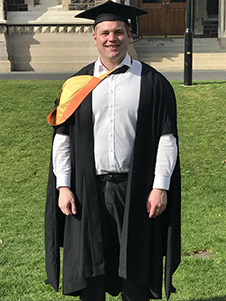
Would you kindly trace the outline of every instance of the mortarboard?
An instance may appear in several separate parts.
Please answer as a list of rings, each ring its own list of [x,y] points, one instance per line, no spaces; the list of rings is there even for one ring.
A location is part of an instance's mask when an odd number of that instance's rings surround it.
[[[103,21],[113,21],[118,20],[123,21],[128,24],[129,24],[128,20],[130,20],[132,28],[132,32],[135,33],[136,31],[136,17],[147,13],[146,11],[139,9],[135,7],[117,3],[110,0],[108,0],[108,1],[102,4],[87,10],[75,16],[75,18],[82,18],[94,20],[94,27],[99,23]]]

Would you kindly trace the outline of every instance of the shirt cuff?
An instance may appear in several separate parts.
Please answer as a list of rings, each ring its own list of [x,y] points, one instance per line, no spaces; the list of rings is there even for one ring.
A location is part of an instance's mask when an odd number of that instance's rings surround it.
[[[56,181],[56,188],[58,189],[60,187],[69,187],[71,186],[71,182],[70,175],[68,174],[63,175],[57,176]]]
[[[153,188],[160,189],[169,190],[170,185],[170,181],[171,177],[169,176],[163,176],[155,175],[153,186]]]

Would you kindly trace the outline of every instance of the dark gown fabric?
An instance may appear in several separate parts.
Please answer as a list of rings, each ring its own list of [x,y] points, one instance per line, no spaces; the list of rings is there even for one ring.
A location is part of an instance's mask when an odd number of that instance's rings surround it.
[[[181,200],[179,155],[171,180],[171,184],[168,193],[168,203],[166,211],[156,219],[149,219],[146,207],[147,197],[152,188],[157,150],[161,135],[172,133],[177,138],[176,102],[172,87],[164,77],[154,69],[142,62],[141,90],[135,141],[131,161],[126,198],[120,252],[119,276],[125,279],[131,279],[148,287],[150,291],[150,298],[162,298],[163,258],[165,256],[165,290],[167,299],[175,290],[172,284],[172,277],[180,262],[180,204]],[[78,295],[80,290],[86,287],[87,278],[106,275],[99,213],[94,157],[94,146],[92,116],[92,93],[90,93],[77,110],[64,125],[55,128],[53,136],[57,133],[69,134],[71,146],[72,179],[71,186],[76,198],[76,204],[78,213],[74,216],[64,216],[57,205],[58,194],[55,185],[55,177],[52,171],[52,160],[50,163],[49,178],[47,190],[45,221],[45,232],[47,283],[51,284],[57,291],[59,286],[60,260],[59,248],[64,246],[63,267],[63,294]],[[75,75],[86,74],[92,75],[94,64],[90,64]],[[116,295],[120,292],[117,288],[108,290],[112,295]]]

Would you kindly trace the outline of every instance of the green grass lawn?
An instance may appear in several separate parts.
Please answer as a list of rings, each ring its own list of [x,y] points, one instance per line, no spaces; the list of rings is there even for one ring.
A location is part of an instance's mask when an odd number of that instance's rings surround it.
[[[47,115],[52,109],[54,100],[59,94],[62,81],[26,81],[0,80],[1,94],[0,100],[1,108],[0,139],[0,290],[0,300],[21,300],[25,301],[58,300],[75,300],[75,298],[63,296],[61,290],[58,294],[49,286],[45,285],[44,230],[44,219],[45,199],[52,131],[46,120]],[[177,293],[172,295],[171,300],[221,301],[226,300],[226,165],[226,156],[226,81],[199,81],[192,87],[182,87],[179,82],[173,82],[178,102],[178,124],[180,139],[180,151],[182,171],[182,262],[174,277],[174,284],[177,289]],[[212,255],[208,258],[200,258],[192,255],[199,251],[207,251]],[[121,300],[109,296],[107,300]]]

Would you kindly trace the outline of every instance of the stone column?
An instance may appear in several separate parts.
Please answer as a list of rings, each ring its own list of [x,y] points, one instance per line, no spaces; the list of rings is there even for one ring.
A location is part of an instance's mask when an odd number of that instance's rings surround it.
[[[69,5],[71,2],[71,0],[61,0],[63,8],[63,9],[68,10],[69,9]]]
[[[27,4],[30,9],[30,7],[33,8],[35,4],[34,0],[25,0],[24,3]]]
[[[3,6],[3,0],[0,0],[0,24],[5,23],[4,11]]]
[[[7,50],[5,34],[6,32],[6,22],[4,12],[3,0],[0,0],[0,72],[9,72],[11,69],[10,63],[8,59],[8,54]]]
[[[226,48],[226,1],[224,0],[219,0],[219,22],[218,35],[220,43],[220,47],[222,48]]]
[[[197,0],[199,1],[194,1],[194,6],[195,4],[194,11],[194,35],[203,35],[203,23],[202,25],[203,20],[207,20],[207,0]]]

